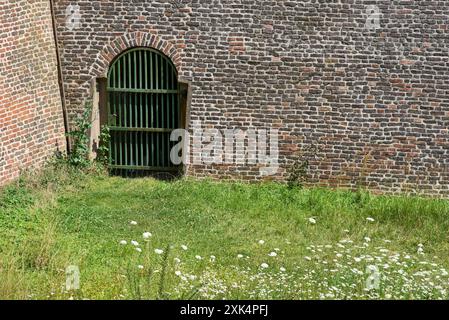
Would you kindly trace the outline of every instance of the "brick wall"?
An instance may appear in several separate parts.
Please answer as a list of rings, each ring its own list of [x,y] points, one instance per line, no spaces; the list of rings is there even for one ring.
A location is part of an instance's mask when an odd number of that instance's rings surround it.
[[[91,78],[105,76],[110,61],[120,52],[130,47],[142,45],[160,48],[176,62],[181,79],[192,81],[190,121],[200,120],[204,126],[219,128],[279,128],[281,169],[274,179],[285,179],[287,169],[304,151],[310,162],[310,183],[348,187],[367,186],[374,190],[393,192],[410,190],[437,195],[449,195],[449,97],[448,24],[449,2],[440,0],[383,0],[379,1],[345,0],[338,1],[320,0],[291,1],[275,0],[230,0],[78,1],[56,0],[56,8],[64,77],[69,111],[72,119],[90,97]],[[188,175],[253,180],[261,179],[257,165],[229,165],[197,165],[189,167]],[[67,28],[67,22],[74,11],[67,9],[69,5],[79,5],[79,24],[74,28]],[[376,20],[377,14],[369,5],[376,5],[380,12],[379,25]],[[307,146],[315,146],[314,152],[305,152]]]
[[[12,1],[0,1],[0,186],[19,176],[21,170],[39,166],[58,149],[65,151],[64,129],[57,69],[56,54],[54,43],[49,1],[45,0],[16,0]]]

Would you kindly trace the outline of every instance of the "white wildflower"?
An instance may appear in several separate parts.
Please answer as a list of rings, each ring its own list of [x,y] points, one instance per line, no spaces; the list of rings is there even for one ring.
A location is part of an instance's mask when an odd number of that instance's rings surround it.
[[[270,266],[266,263],[262,263],[261,266],[262,269],[265,269],[269,267]]]
[[[150,232],[146,232],[144,233],[143,234],[143,238],[146,239],[150,239],[148,238],[152,237],[152,234]]]
[[[238,259],[242,259],[244,256],[242,254],[238,254],[237,257]]]
[[[141,270],[145,268],[143,267],[145,266],[141,265],[136,266],[139,268],[137,269],[141,269]]]
[[[272,257],[276,257],[277,255],[277,253],[273,251],[274,252],[269,253],[269,256]]]
[[[138,245],[139,247],[139,243],[137,241],[133,240],[132,239],[131,244],[137,247]]]
[[[120,245],[127,245],[127,241],[126,240],[122,240],[121,242],[120,240]]]
[[[136,221],[131,221],[130,224],[134,226],[138,224]]]
[[[155,249],[154,252],[159,255],[163,254],[165,252],[161,249]]]
[[[142,249],[137,247],[136,250],[137,251],[140,253],[142,252]]]
[[[188,247],[185,245],[181,245],[181,247],[184,251],[188,250]]]
[[[312,217],[308,219],[309,223],[313,224],[317,224],[315,223],[317,222],[315,218]]]
[[[194,257],[198,260],[202,260],[202,257],[198,255],[197,255]]]
[[[181,271],[175,271],[175,275],[178,276],[178,277],[182,275]]]
[[[374,222],[375,220],[371,217],[367,217],[366,220],[370,222]]]
[[[265,241],[263,240],[259,240],[258,244],[259,243],[261,245],[265,244]]]

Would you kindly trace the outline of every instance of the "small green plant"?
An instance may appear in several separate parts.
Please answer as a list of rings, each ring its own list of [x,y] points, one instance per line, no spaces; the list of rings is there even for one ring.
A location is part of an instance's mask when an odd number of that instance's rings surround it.
[[[161,267],[162,267],[160,274],[160,279],[158,287],[158,299],[166,299],[168,298],[165,293],[166,277],[168,262],[170,247],[171,246],[167,245],[163,255]]]
[[[69,164],[78,167],[88,167],[91,163],[89,159],[89,130],[92,126],[91,117],[92,111],[92,107],[91,103],[87,103],[85,109],[80,117],[76,119],[75,125],[75,129],[67,134],[72,140],[72,149],[68,156],[68,160]]]
[[[309,168],[309,161],[307,160],[299,160],[294,162],[292,166],[288,169],[288,184],[289,188],[299,187],[302,188],[304,184],[305,183]]]
[[[111,137],[110,132],[109,126],[105,125],[101,128],[99,139],[99,145],[97,151],[97,161],[103,165],[107,165],[109,162],[109,145]]]
[[[302,188],[307,181],[309,173],[310,165],[310,159],[315,158],[319,150],[317,146],[312,144],[313,145],[306,146],[299,156],[287,170],[288,176],[287,181],[289,188],[298,188],[296,187]]]

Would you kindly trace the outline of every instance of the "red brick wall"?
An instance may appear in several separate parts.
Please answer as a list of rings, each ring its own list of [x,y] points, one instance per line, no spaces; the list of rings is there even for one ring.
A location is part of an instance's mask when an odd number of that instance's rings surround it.
[[[223,129],[279,128],[280,167],[275,179],[285,179],[294,161],[311,146],[316,146],[316,152],[309,152],[310,170],[309,183],[356,188],[362,185],[383,192],[411,191],[443,196],[449,195],[449,72],[448,1],[424,0],[396,1],[345,0],[341,1],[312,0],[216,0],[212,1],[188,0],[120,1],[116,0],[86,1],[56,0],[55,4],[68,111],[72,119],[82,110],[85,102],[91,96],[90,79],[105,75],[110,60],[127,48],[141,45],[168,49],[170,56],[176,63],[181,79],[191,81],[192,95],[190,110],[190,125],[195,121],[201,121],[204,127]],[[205,164],[189,167],[188,175],[221,179],[261,180],[258,165],[228,165]],[[67,7],[79,5],[80,25],[72,30],[67,28]],[[369,7],[374,4],[381,12],[379,25],[372,29],[375,19]]]
[[[9,0],[5,1],[1,0],[0,5],[0,186],[17,177],[22,170],[42,165],[58,149],[64,152],[65,146],[64,129],[60,93],[58,84],[57,61],[53,34],[50,4],[48,0]]]

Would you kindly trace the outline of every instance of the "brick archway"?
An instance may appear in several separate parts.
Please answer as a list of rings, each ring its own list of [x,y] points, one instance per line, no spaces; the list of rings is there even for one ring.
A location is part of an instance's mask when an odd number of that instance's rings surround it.
[[[103,78],[107,77],[107,73],[111,62],[121,53],[131,48],[138,47],[147,47],[157,49],[169,57],[179,73],[181,69],[181,60],[180,55],[173,44],[165,40],[154,34],[136,31],[138,32],[127,33],[116,38],[104,46],[102,50],[98,54],[90,73],[94,78]]]

